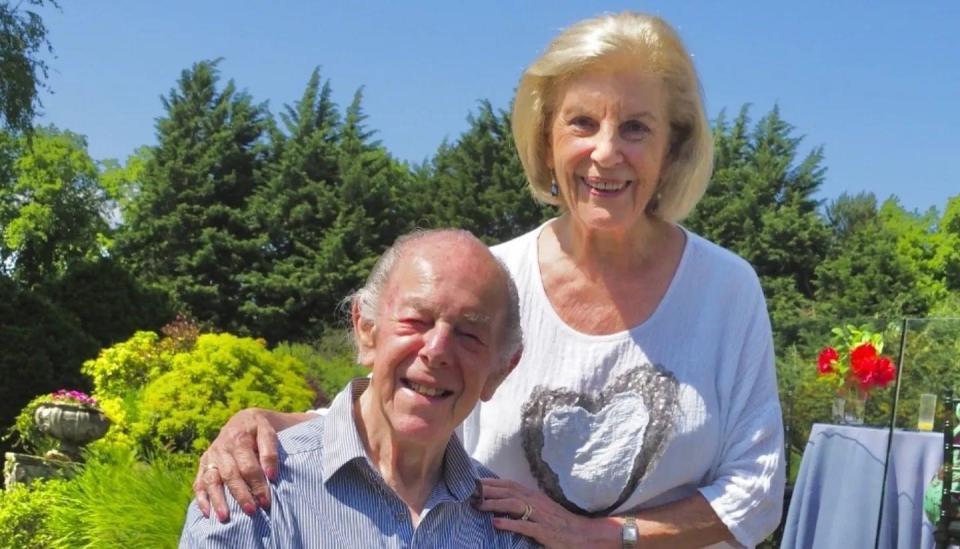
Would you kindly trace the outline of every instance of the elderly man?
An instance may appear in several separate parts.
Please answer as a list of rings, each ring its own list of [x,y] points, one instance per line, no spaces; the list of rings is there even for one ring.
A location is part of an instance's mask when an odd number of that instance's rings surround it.
[[[491,515],[476,510],[470,503],[481,478],[495,476],[469,457],[453,432],[480,400],[488,400],[519,359],[521,343],[517,291],[505,268],[492,256],[484,244],[465,231],[442,230],[417,233],[402,238],[379,259],[364,287],[352,297],[352,325],[360,363],[372,368],[372,378],[355,380],[335,398],[327,414],[281,432],[277,481],[271,485],[271,507],[244,515],[232,499],[233,520],[227,523],[201,516],[196,504],[190,505],[180,547],[529,547],[536,546],[526,538],[493,528]]]

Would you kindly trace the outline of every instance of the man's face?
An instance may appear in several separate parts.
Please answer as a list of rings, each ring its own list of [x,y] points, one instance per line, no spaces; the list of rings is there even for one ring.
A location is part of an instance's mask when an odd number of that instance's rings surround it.
[[[487,251],[478,243],[473,246],[434,246],[427,242],[405,253],[387,282],[374,325],[357,325],[361,362],[373,369],[371,385],[378,419],[384,419],[392,431],[409,442],[445,443],[454,430],[466,417],[480,399],[488,400],[509,370],[502,359],[503,338],[501,334],[506,302],[504,280]]]

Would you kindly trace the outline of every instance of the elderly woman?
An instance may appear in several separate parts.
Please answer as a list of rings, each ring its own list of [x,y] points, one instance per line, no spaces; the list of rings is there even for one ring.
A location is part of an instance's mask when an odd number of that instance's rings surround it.
[[[492,250],[509,268],[521,294],[521,322],[527,340],[520,364],[491,400],[480,405],[464,423],[462,437],[466,450],[505,480],[486,480],[480,509],[500,513],[495,526],[530,536],[548,547],[690,547],[716,544],[754,546],[774,530],[780,517],[783,485],[782,432],[769,321],[759,281],[749,263],[677,225],[702,197],[712,168],[712,140],[691,58],[674,31],[660,18],[630,13],[587,19],[563,31],[524,73],[515,98],[512,122],[517,148],[535,197],[561,207],[561,216]],[[272,474],[275,431],[304,418],[253,409],[233,417],[203,458],[194,487],[202,508],[222,508],[222,481],[239,500],[253,502],[252,494],[266,494],[260,465]],[[209,464],[218,467],[212,474],[202,474]]]

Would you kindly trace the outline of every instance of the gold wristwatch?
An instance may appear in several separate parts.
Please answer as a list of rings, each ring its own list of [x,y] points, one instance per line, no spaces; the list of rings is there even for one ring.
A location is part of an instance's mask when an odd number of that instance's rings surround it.
[[[625,519],[621,529],[621,535],[622,549],[639,549],[639,533],[636,518],[634,517],[625,517]]]

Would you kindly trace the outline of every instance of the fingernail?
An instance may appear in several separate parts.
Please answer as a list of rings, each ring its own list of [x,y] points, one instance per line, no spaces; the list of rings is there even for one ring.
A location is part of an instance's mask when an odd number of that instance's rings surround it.
[[[269,507],[269,501],[267,497],[263,495],[259,495],[257,499],[259,504],[261,508],[268,509]]]
[[[256,507],[251,503],[245,503],[242,507],[244,513],[248,515],[248,516],[252,516],[255,512],[256,511]]]
[[[265,471],[267,476],[270,480],[276,480],[277,473],[275,468],[271,467],[267,467]]]
[[[219,510],[216,512],[220,522],[224,523],[228,521],[228,516],[226,512],[227,511],[223,511]]]

